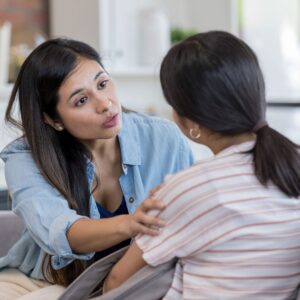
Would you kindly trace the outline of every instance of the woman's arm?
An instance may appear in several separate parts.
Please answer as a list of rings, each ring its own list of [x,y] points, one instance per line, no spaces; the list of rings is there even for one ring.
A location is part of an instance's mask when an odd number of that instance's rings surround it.
[[[78,215],[74,210],[69,208],[67,202],[57,190],[52,187],[46,182],[29,153],[25,151],[7,155],[5,167],[6,179],[9,191],[13,201],[13,209],[23,220],[26,227],[37,244],[46,252],[54,256],[53,264],[57,268],[63,267],[75,259],[89,259],[93,256],[93,252],[103,249],[127,238],[133,236],[139,232],[156,234],[143,224],[155,224],[158,220],[148,219],[144,212],[155,202],[148,201],[139,208],[134,215],[130,215],[120,216],[116,219],[106,220],[97,220]]]
[[[142,254],[142,250],[136,245],[135,241],[129,248],[125,254],[120,260],[112,269],[106,279],[103,286],[103,293],[107,292],[119,286],[135,273],[146,265],[146,263],[143,259]]]
[[[153,227],[163,227],[165,223],[158,218],[146,214],[151,209],[156,209],[160,210],[164,208],[163,204],[161,202],[151,198],[148,198],[142,202],[133,215],[121,215],[116,217],[105,219],[85,219],[83,218],[78,220],[72,224],[67,233],[67,237],[72,250],[77,253],[84,253],[100,251],[116,244],[122,241],[132,237],[139,233],[155,236],[159,233]]]

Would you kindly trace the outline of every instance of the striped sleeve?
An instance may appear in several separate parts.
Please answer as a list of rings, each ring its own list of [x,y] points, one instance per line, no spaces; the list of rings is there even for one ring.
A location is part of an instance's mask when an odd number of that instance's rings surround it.
[[[219,205],[215,196],[214,192],[208,189],[208,185],[200,181],[198,174],[194,174],[192,168],[170,178],[156,196],[160,200],[166,204],[165,210],[161,212],[155,211],[151,211],[152,215],[158,216],[167,222],[166,227],[160,230],[160,234],[156,237],[152,237],[144,235],[137,236],[136,241],[138,245],[143,252],[143,258],[149,264],[155,266],[170,260],[175,257],[187,257],[196,253],[204,251],[219,242],[224,240],[233,231],[240,226],[239,215],[222,205]]]

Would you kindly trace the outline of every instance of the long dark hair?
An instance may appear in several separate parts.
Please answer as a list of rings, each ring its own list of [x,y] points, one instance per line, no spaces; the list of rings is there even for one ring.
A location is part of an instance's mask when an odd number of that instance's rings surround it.
[[[79,215],[89,216],[89,201],[90,193],[86,173],[86,166],[87,158],[92,159],[91,153],[76,139],[65,130],[61,132],[55,130],[44,122],[44,113],[54,120],[61,119],[57,111],[58,97],[58,89],[70,73],[77,66],[79,58],[84,58],[96,61],[101,65],[101,61],[97,52],[87,44],[77,41],[66,39],[53,39],[45,42],[38,47],[27,57],[20,70],[13,89],[6,112],[5,120],[22,130],[32,152],[33,158],[45,179],[60,192],[63,197],[68,201],[69,207],[77,211]],[[47,263],[47,279],[66,286],[71,282],[81,273],[88,263],[84,261],[75,261],[66,267],[57,271],[51,268],[50,257]],[[21,123],[13,117],[13,109],[17,100],[19,104],[21,117]]]
[[[246,43],[229,33],[218,31],[211,31],[192,36],[171,48],[163,60],[160,72],[160,78],[164,95],[167,101],[179,115],[187,118],[213,131],[226,135],[233,135],[252,131],[257,125],[265,122],[266,105],[264,79],[256,56]],[[256,145],[252,151],[254,156],[255,173],[259,181],[266,186],[271,180],[282,192],[291,197],[300,197],[300,163],[299,146],[294,143],[266,124],[257,133]]]

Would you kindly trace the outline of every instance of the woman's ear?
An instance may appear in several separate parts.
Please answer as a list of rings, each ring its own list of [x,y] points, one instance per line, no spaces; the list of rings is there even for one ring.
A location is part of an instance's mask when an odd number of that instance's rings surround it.
[[[49,125],[53,128],[58,131],[62,131],[64,129],[63,125],[59,122],[55,121],[51,118],[50,118],[48,114],[44,112],[43,114],[44,120],[45,123]]]

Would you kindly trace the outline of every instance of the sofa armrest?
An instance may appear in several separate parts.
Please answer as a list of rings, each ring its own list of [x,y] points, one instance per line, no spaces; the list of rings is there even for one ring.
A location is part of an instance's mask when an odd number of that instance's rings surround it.
[[[24,230],[24,225],[22,221],[16,214],[9,210],[0,211],[0,257],[5,255],[7,252],[16,241],[20,238],[22,233]]]

